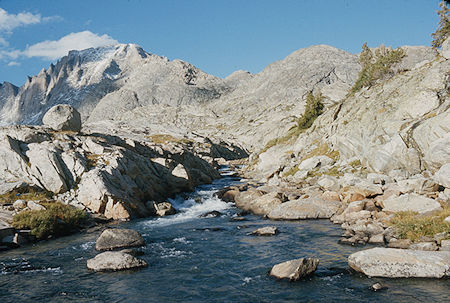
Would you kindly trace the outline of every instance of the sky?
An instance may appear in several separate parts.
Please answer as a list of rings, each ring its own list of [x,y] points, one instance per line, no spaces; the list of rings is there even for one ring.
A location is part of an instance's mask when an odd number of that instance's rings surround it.
[[[148,52],[173,59],[179,59],[189,62],[208,73],[222,78],[240,69],[256,73],[272,62],[282,59],[298,49],[318,44],[327,44],[357,54],[365,41],[371,48],[381,44],[394,47],[405,45],[430,45],[432,32],[436,29],[439,19],[436,12],[440,0],[235,0],[46,0],[0,0],[0,83],[7,81],[21,87],[27,76],[33,76],[59,59],[72,49],[82,49],[118,43],[135,43],[141,46]]]

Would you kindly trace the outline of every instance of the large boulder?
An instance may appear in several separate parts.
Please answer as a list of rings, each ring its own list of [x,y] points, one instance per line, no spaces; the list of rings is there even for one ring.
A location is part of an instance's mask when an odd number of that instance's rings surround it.
[[[447,188],[450,188],[450,163],[446,163],[448,164],[443,165],[436,173],[434,177],[436,182],[443,186]]]
[[[136,247],[145,245],[145,241],[141,235],[137,231],[129,229],[105,229],[99,237],[96,242],[96,250],[112,250],[118,248],[132,247]]]
[[[425,251],[404,249],[386,248],[374,248],[357,252],[349,256],[348,263],[351,268],[372,277],[405,278],[415,277],[424,278],[440,278],[450,276],[450,252],[442,251]]]
[[[290,201],[280,204],[272,209],[268,214],[269,219],[293,220],[304,219],[310,219],[329,218],[334,215],[341,205],[341,203],[336,201],[327,201],[320,198],[310,198],[306,199],[299,199]]]
[[[434,212],[442,210],[440,203],[435,200],[420,195],[414,194],[405,194],[398,197],[392,197],[387,199],[382,202],[383,211],[394,212],[411,211],[416,212],[420,214],[425,214]]]
[[[260,215],[268,215],[274,208],[282,203],[282,195],[277,192],[272,192],[264,194],[257,190],[247,190],[249,191],[239,193],[235,198],[236,206],[244,210],[249,211],[255,214]]]
[[[87,268],[96,271],[114,271],[130,269],[137,268],[147,267],[148,265],[145,261],[137,258],[127,253],[121,252],[104,252],[99,254],[93,258],[87,260]]]
[[[49,109],[43,117],[42,119],[43,125],[47,126],[57,131],[72,131],[79,132],[81,129],[81,118],[80,114],[76,109],[71,106],[67,104],[58,104]]]
[[[315,258],[301,258],[287,261],[279,264],[274,265],[270,272],[270,275],[275,277],[279,279],[289,279],[290,281],[294,281],[298,280],[303,277],[308,276],[316,270],[319,263],[319,259]]]

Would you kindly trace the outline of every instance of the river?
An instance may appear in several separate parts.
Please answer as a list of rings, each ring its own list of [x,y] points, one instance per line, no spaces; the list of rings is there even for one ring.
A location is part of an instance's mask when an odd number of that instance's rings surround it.
[[[12,302],[409,302],[450,302],[450,280],[418,279],[392,279],[370,278],[349,271],[346,258],[352,253],[365,248],[338,244],[341,229],[327,220],[308,220],[292,222],[270,221],[254,215],[247,215],[245,221],[232,221],[239,209],[212,196],[218,189],[240,182],[224,170],[224,177],[210,185],[200,186],[194,192],[171,200],[180,213],[169,217],[140,219],[113,226],[136,229],[144,236],[147,244],[142,250],[146,253],[141,257],[150,265],[146,268],[134,271],[96,273],[86,269],[86,260],[95,256],[95,241],[100,231],[79,234],[43,242],[0,254],[0,303]],[[300,257],[318,257],[321,263],[314,275],[298,282],[279,281],[269,276],[268,272],[273,264]],[[270,237],[256,237],[248,234],[255,229],[267,225],[278,226],[280,234]],[[389,288],[376,292],[370,291],[370,285],[379,282]],[[222,212],[221,217],[199,217],[212,210]]]

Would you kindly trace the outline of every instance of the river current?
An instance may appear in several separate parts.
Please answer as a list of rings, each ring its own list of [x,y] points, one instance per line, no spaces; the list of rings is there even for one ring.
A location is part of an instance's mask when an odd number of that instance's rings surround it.
[[[308,220],[292,222],[270,221],[254,215],[247,215],[245,221],[235,221],[231,219],[240,211],[230,203],[225,203],[212,195],[219,189],[239,182],[224,170],[224,178],[217,180],[212,184],[198,187],[195,192],[181,196],[171,201],[179,211],[175,216],[141,219],[112,226],[138,230],[148,243],[142,250],[146,253],[141,257],[149,263],[148,268],[132,271],[96,273],[86,269],[86,260],[95,256],[95,241],[101,231],[74,235],[40,243],[0,254],[0,303],[12,302],[409,302],[450,302],[450,280],[418,279],[391,279],[371,278],[349,271],[346,258],[352,253],[365,248],[338,244],[341,229],[327,220]],[[267,275],[272,265],[300,257],[318,257],[321,263],[314,275],[297,282],[279,281]],[[280,234],[270,237],[259,237],[248,235],[254,229],[269,225],[278,227]],[[376,292],[370,291],[370,285],[379,282],[389,288]],[[199,217],[211,211],[219,211],[223,215],[218,217]]]

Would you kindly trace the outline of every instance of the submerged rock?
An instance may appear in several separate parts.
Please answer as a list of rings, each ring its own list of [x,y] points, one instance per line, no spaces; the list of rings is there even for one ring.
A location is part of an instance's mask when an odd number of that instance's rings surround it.
[[[424,251],[404,249],[382,248],[374,248],[357,252],[349,256],[348,261],[349,266],[355,270],[363,273],[368,276],[377,277],[400,278],[400,277],[407,278],[415,277],[424,278],[440,278],[450,276],[450,252],[438,251]]]
[[[158,216],[164,216],[176,214],[176,210],[175,209],[170,202],[162,202],[157,204],[155,203],[154,205],[157,217]]]
[[[117,248],[136,247],[145,245],[145,241],[141,235],[137,231],[129,229],[105,229],[99,237],[96,242],[96,250],[112,250]]]
[[[386,289],[388,288],[380,283],[376,283],[371,286],[371,290],[376,291],[374,292],[379,291],[385,289]]]
[[[208,212],[204,214],[200,215],[200,217],[206,218],[210,218],[219,217],[223,215],[221,212],[217,211],[211,211],[209,212]]]
[[[270,275],[275,277],[279,279],[288,279],[291,281],[295,281],[301,278],[309,275],[315,271],[319,263],[319,259],[315,258],[301,258],[287,261],[279,264],[274,265],[270,272]]]
[[[99,254],[93,258],[87,260],[87,268],[96,271],[114,271],[130,269],[137,268],[147,267],[149,265],[143,260],[139,259],[135,257],[130,254],[122,252],[104,252]]]
[[[273,226],[267,226],[265,227],[259,228],[250,233],[252,234],[250,235],[265,236],[270,236],[275,235],[279,232],[277,227]]]

